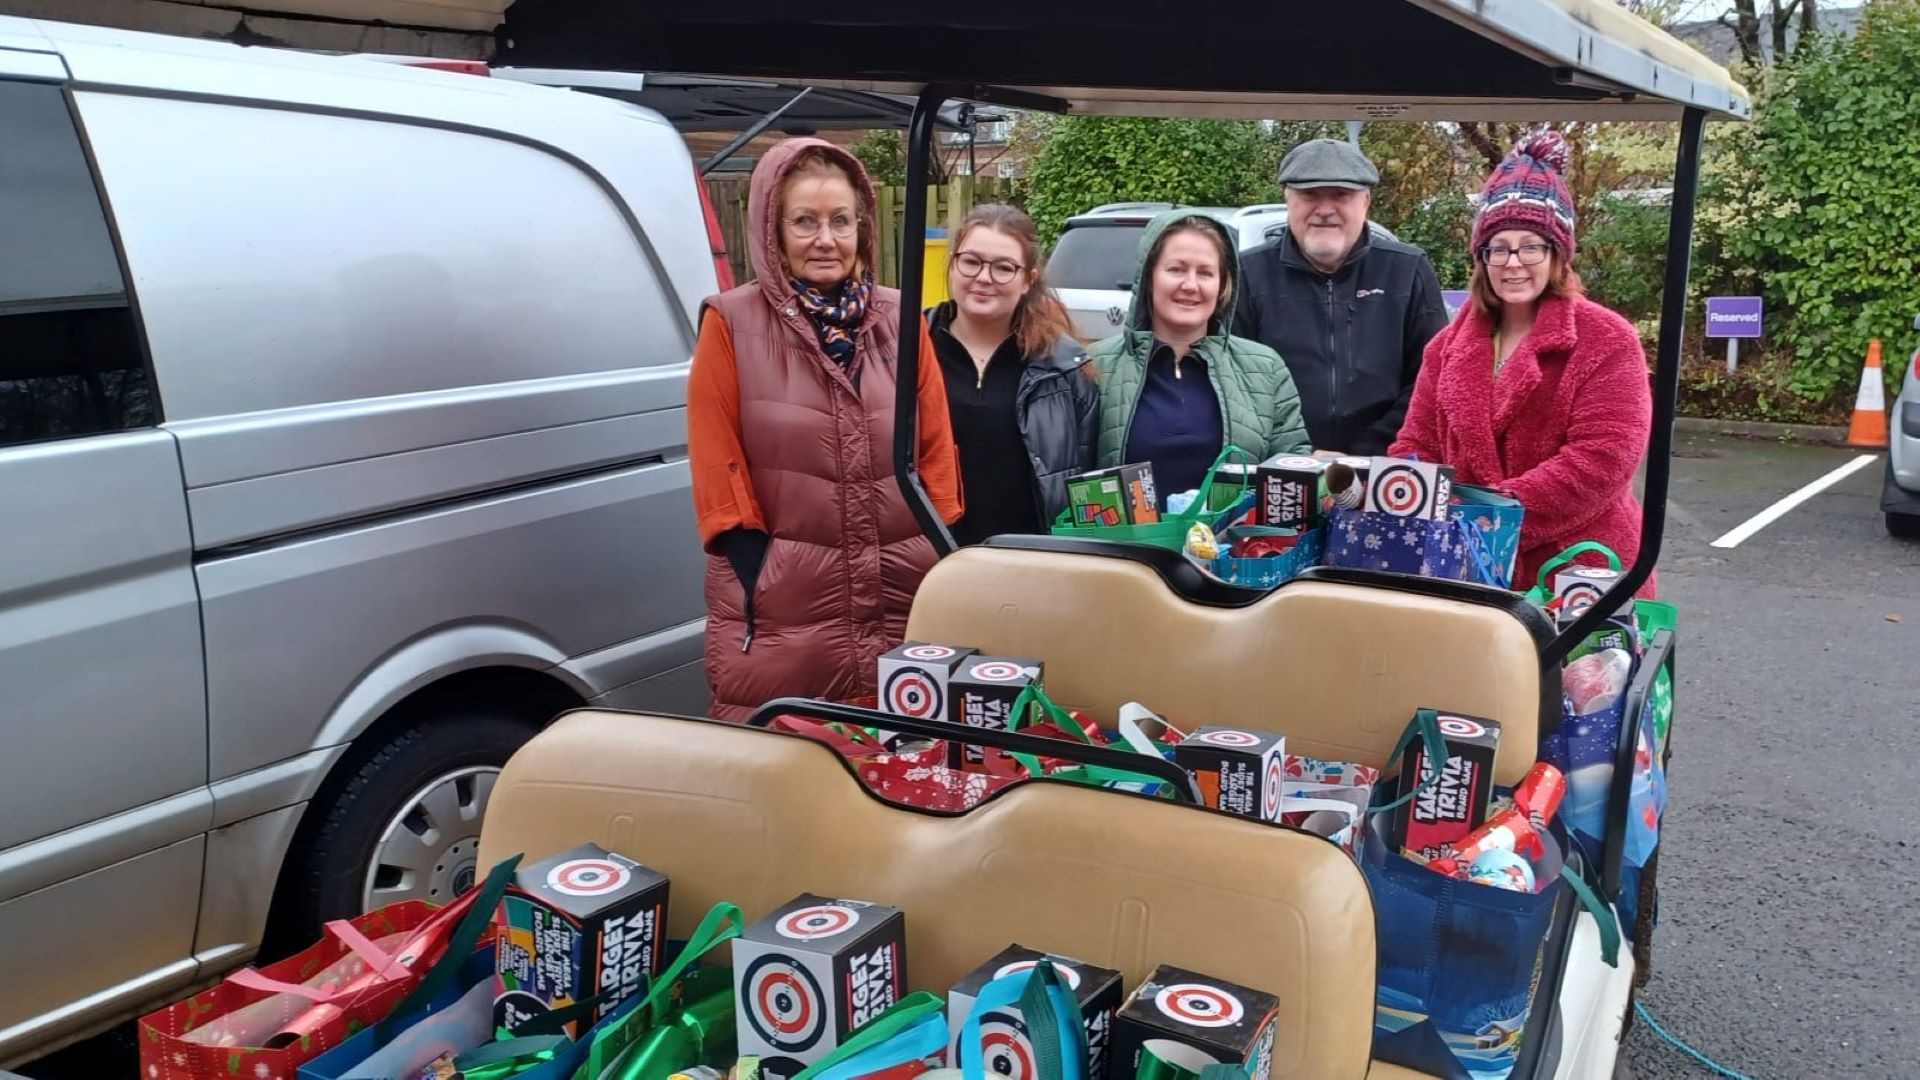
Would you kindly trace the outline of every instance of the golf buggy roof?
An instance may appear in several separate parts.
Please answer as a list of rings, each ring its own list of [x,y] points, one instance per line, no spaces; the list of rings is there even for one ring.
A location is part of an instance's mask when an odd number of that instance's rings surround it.
[[[516,65],[705,73],[912,96],[935,84],[971,87],[975,98],[1075,114],[1377,120],[1677,119],[1685,108],[1739,120],[1751,116],[1750,97],[1721,66],[1609,0],[1346,0],[1335,8],[1310,8],[1268,0],[1217,0],[1198,12],[1167,5],[1080,1],[972,0],[965,4],[838,3],[824,8],[775,0],[731,0],[725,5],[647,4],[624,0],[520,0],[507,9],[499,62]]]

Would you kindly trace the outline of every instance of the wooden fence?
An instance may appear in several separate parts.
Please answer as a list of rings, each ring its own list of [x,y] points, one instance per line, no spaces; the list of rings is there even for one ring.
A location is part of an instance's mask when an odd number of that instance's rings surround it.
[[[748,181],[745,177],[708,178],[706,182],[721,228],[736,283],[743,283],[753,278],[747,255],[749,243],[746,208]],[[1005,199],[1011,185],[995,177],[958,177],[944,185],[929,185],[925,227],[953,230],[975,205]],[[904,224],[906,193],[904,185],[877,188],[880,249],[879,281],[885,285],[897,285],[899,253]]]

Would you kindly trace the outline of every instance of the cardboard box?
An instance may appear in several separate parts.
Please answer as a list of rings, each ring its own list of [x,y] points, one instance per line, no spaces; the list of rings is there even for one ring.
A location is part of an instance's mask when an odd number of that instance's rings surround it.
[[[1109,1079],[1132,1080],[1137,1076],[1143,1052],[1197,1073],[1208,1064],[1226,1064],[1244,1067],[1249,1080],[1268,1080],[1271,1068],[1278,999],[1272,995],[1163,964],[1133,992],[1116,1017]]]
[[[954,674],[966,658],[974,653],[973,648],[914,642],[908,642],[881,656],[878,661],[877,685],[880,711],[916,719],[944,720],[948,718],[948,686]]]
[[[1272,822],[1281,821],[1285,767],[1285,736],[1210,725],[1196,731],[1174,746],[1174,761],[1192,777],[1210,807],[1251,819]]]
[[[736,992],[736,1022],[739,1055],[760,1057],[762,1075],[787,1080],[833,1050],[852,1032],[900,1000],[907,987],[904,914],[896,909],[858,901],[829,899],[804,893],[747,929],[732,945]]]
[[[590,843],[520,869],[496,912],[495,1025],[508,1027],[601,992],[609,996],[596,1008],[596,1016],[605,1016],[623,999],[638,991],[662,968],[670,880],[634,861]],[[588,1025],[575,1022],[568,1031],[575,1036]]]
[[[1400,517],[1446,521],[1450,511],[1454,473],[1450,466],[1385,457],[1375,457],[1370,460],[1363,510],[1388,514]]]
[[[1560,601],[1558,617],[1563,625],[1570,622],[1591,607],[1623,576],[1622,572],[1610,568],[1581,565],[1571,565],[1556,571],[1553,580],[1553,599]]]
[[[1131,463],[1081,474],[1068,478],[1068,497],[1072,523],[1076,525],[1117,526],[1127,524],[1150,524],[1160,520],[1157,495],[1151,464]]]
[[[1083,1017],[1089,1061],[1084,1075],[1090,1080],[1105,1080],[1113,1021],[1123,999],[1121,973],[1093,966],[1074,959],[1012,945],[954,985],[948,995],[950,1041],[948,1064],[959,1069],[958,1038],[982,988],[995,978],[1030,970],[1043,959],[1051,963],[1064,988],[1075,995]],[[986,1074],[1015,1078],[1034,1078],[1037,1072],[1024,1018],[1018,1006],[990,1011],[980,1019]]]
[[[1432,783],[1395,811],[1395,832],[1402,837],[1402,851],[1426,861],[1437,857],[1486,821],[1492,794],[1494,765],[1501,725],[1489,719],[1441,713],[1437,719],[1450,755]],[[1415,740],[1404,753],[1399,780],[1401,794],[1433,770],[1422,741]]]
[[[1306,456],[1278,456],[1260,464],[1257,470],[1256,524],[1304,530],[1321,521],[1320,489],[1327,462]]]

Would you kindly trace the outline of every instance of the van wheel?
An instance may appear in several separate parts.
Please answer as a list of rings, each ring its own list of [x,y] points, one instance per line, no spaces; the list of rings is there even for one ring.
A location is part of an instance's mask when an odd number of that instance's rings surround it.
[[[535,725],[503,709],[452,705],[400,730],[359,760],[326,807],[315,806],[316,824],[306,843],[292,851],[280,896],[287,910],[275,912],[276,920],[294,949],[311,940],[322,923],[413,898],[442,905],[473,886],[479,873],[477,852],[482,817],[494,783],[507,759],[536,732]]]
[[[1911,515],[1888,512],[1884,514],[1886,531],[1893,537],[1906,540],[1920,540],[1920,515]]]

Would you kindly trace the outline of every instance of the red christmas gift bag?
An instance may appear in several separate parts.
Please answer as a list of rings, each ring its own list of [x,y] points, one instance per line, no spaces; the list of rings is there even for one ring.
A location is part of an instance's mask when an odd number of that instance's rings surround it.
[[[235,972],[215,987],[142,1018],[140,1025],[140,1075],[146,1080],[294,1080],[301,1065],[393,1013],[430,975],[451,946],[472,952],[499,894],[517,858],[498,867],[485,884],[443,908],[410,900],[353,919],[327,923],[324,939],[298,954],[265,967]],[[463,927],[472,913],[480,920]]]

